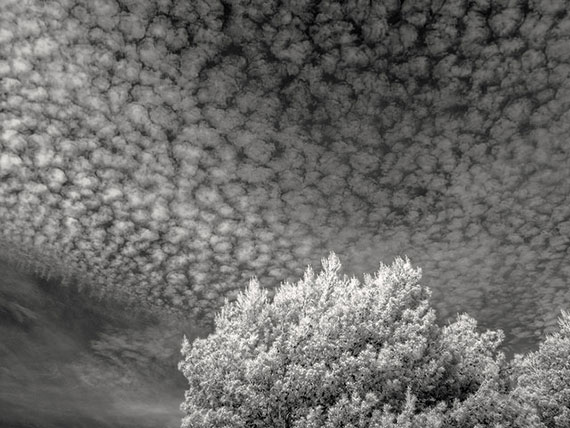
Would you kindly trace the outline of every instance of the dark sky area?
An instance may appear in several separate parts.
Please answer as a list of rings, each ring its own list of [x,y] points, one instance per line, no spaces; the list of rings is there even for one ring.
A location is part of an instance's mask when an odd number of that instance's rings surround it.
[[[185,381],[175,370],[182,333],[195,337],[207,331],[217,308],[246,286],[253,274],[269,289],[299,278],[308,264],[315,265],[332,250],[339,255],[347,273],[373,272],[379,264],[405,254],[421,269],[442,322],[466,310],[486,328],[503,328],[509,352],[530,349],[555,326],[560,309],[570,306],[570,143],[570,3],[564,0],[381,0],[377,1],[241,0],[0,0],[0,258],[4,260],[0,274],[0,423],[21,427],[84,427],[177,426]]]

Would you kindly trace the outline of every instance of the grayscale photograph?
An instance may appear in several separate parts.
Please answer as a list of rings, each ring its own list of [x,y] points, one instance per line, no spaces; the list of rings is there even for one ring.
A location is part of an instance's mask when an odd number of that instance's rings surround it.
[[[570,428],[570,1],[563,0],[0,0],[0,428]]]

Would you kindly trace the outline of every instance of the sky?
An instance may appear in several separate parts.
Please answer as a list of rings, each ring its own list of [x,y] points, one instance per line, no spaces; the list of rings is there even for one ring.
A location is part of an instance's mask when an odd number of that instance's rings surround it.
[[[110,303],[103,306],[92,302],[71,285],[62,290],[56,282],[43,281],[17,271],[5,263],[0,263],[0,385],[0,426],[14,428],[32,427],[53,428],[92,428],[179,427],[182,414],[178,408],[187,383],[176,368],[181,331],[193,339],[201,333],[190,324],[177,324],[160,322],[148,314],[137,313],[126,316],[119,305]]]
[[[570,19],[568,2],[552,0],[469,1],[461,0],[376,1],[242,0],[2,0],[0,6],[0,252],[7,265],[32,276],[22,282],[46,281],[52,285],[52,300],[40,293],[35,302],[4,284],[7,317],[25,320],[28,312],[35,316],[26,335],[68,337],[68,325],[56,322],[66,305],[44,314],[42,299],[57,302],[72,288],[103,320],[98,328],[78,329],[71,348],[54,344],[54,362],[78,348],[97,364],[111,364],[101,349],[124,350],[168,330],[179,337],[186,328],[206,329],[226,298],[233,299],[255,274],[262,285],[274,290],[283,281],[297,281],[308,264],[315,266],[331,251],[336,251],[349,275],[375,271],[379,264],[405,254],[423,271],[423,281],[432,291],[432,301],[442,322],[466,311],[484,327],[504,329],[510,349],[525,350],[554,329],[560,309],[570,306],[569,276],[570,206]],[[112,301],[157,319],[142,325],[111,305]],[[17,322],[9,330],[15,342],[25,329]],[[22,376],[38,370],[22,366]],[[174,335],[169,350],[178,352]],[[38,354],[15,347],[25,355]]]

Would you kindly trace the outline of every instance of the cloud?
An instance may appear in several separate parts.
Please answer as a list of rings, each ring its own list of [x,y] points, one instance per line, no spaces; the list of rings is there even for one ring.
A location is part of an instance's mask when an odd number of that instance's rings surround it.
[[[0,424],[8,425],[52,427],[65,426],[114,427],[147,426],[177,426],[182,415],[178,408],[185,385],[185,378],[176,370],[182,334],[193,338],[204,333],[191,324],[166,320],[162,321],[132,311],[125,313],[124,308],[90,301],[72,283],[65,288],[18,273],[4,263],[0,263],[0,313],[2,342],[0,346],[0,381],[3,387],[0,393]]]
[[[405,253],[424,270],[425,282],[434,289],[435,304],[444,316],[465,309],[494,327],[504,327],[512,340],[546,332],[556,324],[551,315],[568,303],[564,265],[568,243],[564,225],[568,217],[567,82],[569,56],[565,49],[568,21],[562,1],[490,8],[486,2],[427,2],[424,6],[323,1],[311,9],[303,1],[280,6],[262,1],[248,6],[241,1],[159,2],[102,0],[94,2],[4,2],[0,20],[1,57],[3,130],[0,139],[0,215],[5,256],[29,264],[46,275],[84,276],[88,288],[112,299],[120,296],[153,311],[201,318],[207,324],[225,296],[233,296],[254,273],[268,287],[296,278],[308,263],[315,264],[330,250],[336,251],[355,272],[373,270],[378,262]]]

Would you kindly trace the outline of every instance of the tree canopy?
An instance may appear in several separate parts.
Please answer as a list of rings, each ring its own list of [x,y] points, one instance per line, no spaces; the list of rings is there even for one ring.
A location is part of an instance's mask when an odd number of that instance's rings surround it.
[[[477,321],[464,313],[442,328],[436,322],[436,314],[430,306],[430,290],[420,284],[421,271],[411,266],[409,260],[398,258],[390,266],[382,264],[374,275],[364,274],[363,281],[341,274],[341,262],[333,252],[322,263],[322,270],[316,275],[310,266],[297,284],[283,283],[271,300],[267,291],[254,278],[234,302],[227,301],[216,317],[214,334],[190,343],[184,339],[179,367],[190,383],[181,407],[185,414],[182,428],[205,427],[362,428],[366,427],[443,428],[519,427],[556,428],[567,427],[570,420],[570,318],[563,312],[560,333],[547,339],[537,352],[507,361],[500,347],[504,334],[500,331],[478,332]]]

